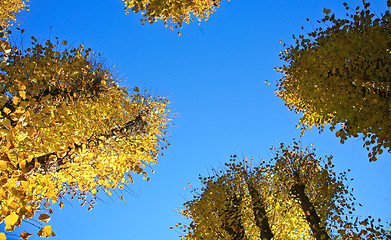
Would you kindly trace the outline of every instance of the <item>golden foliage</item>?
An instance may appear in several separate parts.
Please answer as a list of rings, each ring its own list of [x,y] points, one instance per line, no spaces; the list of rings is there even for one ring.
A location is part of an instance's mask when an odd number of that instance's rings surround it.
[[[23,10],[28,10],[27,7],[26,2],[29,2],[29,0],[2,0],[0,4],[0,25],[2,29],[7,30],[13,22],[17,21],[16,20],[16,16],[14,15]]]
[[[5,56],[5,59],[10,51],[10,44],[8,43],[8,39],[11,32],[9,29],[11,25],[15,22],[16,22],[16,14],[21,11],[24,10],[28,10],[26,3],[27,2],[29,2],[29,0],[2,0],[0,3],[0,62]]]
[[[44,227],[38,231],[37,235],[41,237],[43,237],[47,238],[51,236],[56,236],[52,230],[51,226],[46,226]]]
[[[169,27],[173,28],[182,27],[183,23],[189,23],[194,16],[199,22],[203,19],[207,20],[212,13],[219,7],[220,0],[175,0],[124,0],[126,14],[130,10],[136,13],[140,12],[140,10],[143,17],[141,21],[144,25],[146,21],[147,22],[152,23],[162,19],[167,27],[169,23],[173,24]]]
[[[351,9],[354,13],[349,15],[348,19],[337,19],[329,9],[324,9],[325,16],[321,21],[328,27],[323,30],[321,26],[307,36],[301,35],[296,39],[296,43],[285,50],[280,56],[289,65],[277,68],[279,72],[283,73],[283,77],[277,83],[277,96],[283,99],[290,110],[304,114],[298,125],[305,129],[315,126],[322,132],[325,125],[329,125],[332,130],[340,126],[336,134],[340,138],[342,144],[347,138],[361,136],[365,142],[363,146],[369,149],[372,144],[372,151],[368,155],[371,161],[375,161],[384,149],[391,152],[391,84],[390,80],[391,68],[391,33],[389,32],[391,16],[388,10],[377,19],[374,13],[369,9],[370,4],[364,2],[363,10]],[[345,2],[346,9],[350,9]]]
[[[0,221],[6,221],[5,231],[13,231],[15,226],[20,226],[22,219],[32,219],[37,211],[44,209],[51,213],[53,203],[63,207],[63,196],[68,195],[78,198],[82,206],[88,206],[90,210],[95,203],[96,195],[100,189],[108,192],[113,189],[120,188],[133,181],[131,174],[141,174],[148,180],[144,167],[148,164],[156,164],[161,149],[165,148],[166,141],[163,137],[169,122],[167,106],[169,103],[165,98],[150,96],[147,92],[141,93],[137,87],[129,94],[126,88],[119,87],[113,76],[94,59],[92,49],[85,49],[83,45],[77,48],[68,49],[65,41],[61,43],[48,41],[42,45],[33,37],[33,47],[22,52],[15,49],[9,53],[8,59],[0,64]],[[49,225],[37,232],[39,236],[46,237],[54,235]],[[38,219],[47,223],[51,217],[46,214],[41,214]],[[21,238],[26,239],[30,236],[24,232]]]
[[[307,239],[370,239],[375,236],[379,239],[390,239],[391,232],[382,225],[375,223],[370,217],[362,221],[353,216],[355,203],[350,189],[343,184],[347,181],[346,172],[337,175],[333,170],[332,157],[316,157],[315,150],[311,147],[301,148],[299,142],[295,141],[292,145],[286,146],[281,143],[278,149],[272,148],[276,156],[269,161],[264,160],[257,166],[253,166],[252,162],[247,160],[238,161],[236,156],[232,156],[230,162],[225,164],[227,168],[218,172],[214,171],[214,176],[200,177],[202,188],[193,190],[194,198],[184,204],[184,209],[179,212],[191,221],[189,225],[176,224],[185,234],[182,239]],[[303,202],[304,197],[309,200],[307,207],[314,209],[312,213],[304,211]],[[297,185],[303,186],[303,196],[300,197],[293,191]],[[262,224],[256,220],[266,220],[268,224]],[[314,224],[313,218],[319,218],[318,222]],[[268,235],[265,230],[272,230]],[[320,235],[323,231],[325,236]]]

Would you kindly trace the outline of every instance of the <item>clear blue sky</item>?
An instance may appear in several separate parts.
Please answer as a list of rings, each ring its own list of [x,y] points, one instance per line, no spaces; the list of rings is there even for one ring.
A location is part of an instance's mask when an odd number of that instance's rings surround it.
[[[333,8],[341,17],[343,13],[342,1],[320,0],[316,1],[288,0],[263,1],[257,0],[223,0],[220,9],[211,16],[208,23],[186,25],[181,31],[182,38],[159,23],[143,26],[139,22],[140,15],[132,13],[126,16],[123,10],[123,3],[119,0],[103,1],[82,0],[31,0],[30,11],[19,15],[20,27],[26,30],[23,36],[26,45],[31,34],[42,41],[56,36],[77,46],[81,43],[102,54],[109,65],[116,65],[116,70],[120,77],[122,86],[148,88],[153,93],[168,97],[172,103],[171,110],[178,114],[174,118],[175,127],[170,129],[169,138],[172,145],[166,150],[156,166],[149,182],[139,179],[129,186],[136,195],[125,194],[126,207],[119,199],[100,196],[106,202],[99,202],[93,210],[89,212],[75,201],[61,209],[56,209],[50,223],[59,240],[141,239],[145,240],[168,239],[178,239],[179,232],[169,228],[179,222],[186,221],[173,209],[181,207],[183,202],[191,199],[190,190],[184,189],[190,181],[194,187],[198,185],[198,173],[206,175],[211,168],[217,168],[229,159],[230,154],[258,159],[270,157],[269,146],[277,146],[279,142],[289,143],[301,133],[294,127],[300,116],[288,111],[281,100],[274,96],[274,87],[263,83],[265,79],[273,83],[282,76],[272,69],[282,64],[278,56],[283,47],[280,41],[292,43],[292,34],[304,34],[312,30],[324,7]],[[369,163],[361,139],[352,139],[341,145],[333,133],[327,130],[320,136],[316,130],[310,130],[302,137],[303,144],[315,144],[319,155],[333,155],[337,171],[352,170],[349,177],[356,179],[348,184],[354,187],[354,194],[364,207],[358,210],[357,215],[365,217],[369,215],[390,221],[391,211],[389,204],[391,200],[391,163],[389,154],[383,154],[377,162]],[[375,11],[382,12],[386,9],[386,0],[374,4]],[[38,229],[25,225],[29,230],[37,233]],[[361,1],[355,0],[352,5]],[[310,23],[305,20],[310,17]]]

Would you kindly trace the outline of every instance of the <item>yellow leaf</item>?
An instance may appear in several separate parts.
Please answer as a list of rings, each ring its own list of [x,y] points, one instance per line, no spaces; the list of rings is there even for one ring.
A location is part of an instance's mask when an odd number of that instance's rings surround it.
[[[26,99],[27,98],[26,93],[25,91],[20,91],[19,94],[20,95],[22,99]]]
[[[96,195],[97,191],[98,190],[94,189],[90,192],[94,195]]]
[[[49,238],[47,237],[51,236],[55,236],[55,235],[52,230],[51,226],[46,226],[43,228],[38,232],[36,233],[41,237]]]
[[[7,170],[8,168],[8,162],[0,160],[0,169],[3,170]]]
[[[10,232],[15,230],[15,225],[6,225],[4,229],[6,232]]]
[[[19,218],[19,216],[14,212],[12,213],[6,217],[4,221],[6,225],[15,225],[17,222]]]
[[[1,124],[7,128],[9,129],[11,124],[10,120],[5,118],[1,120]]]
[[[5,114],[8,114],[12,111],[6,107],[5,108],[4,106],[3,111]]]
[[[50,219],[50,218],[51,217],[46,214],[42,214],[39,216],[39,220],[43,222],[48,223]]]
[[[26,86],[21,82],[17,80],[16,79],[18,87],[18,88],[23,91],[26,90]]]
[[[15,96],[13,98],[13,104],[16,105],[20,102],[20,98]]]
[[[0,240],[6,240],[7,239],[5,233],[0,232]]]

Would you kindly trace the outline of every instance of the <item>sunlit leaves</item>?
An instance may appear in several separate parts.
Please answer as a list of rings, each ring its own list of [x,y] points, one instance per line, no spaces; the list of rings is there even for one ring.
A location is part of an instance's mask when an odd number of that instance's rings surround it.
[[[52,230],[51,226],[46,226],[43,228],[39,230],[41,231],[38,231],[37,235],[41,237],[47,238],[51,236],[56,236]]]
[[[281,144],[277,149],[273,148],[274,157],[269,161],[262,160],[257,166],[248,160],[238,161],[234,155],[230,162],[225,164],[226,168],[218,172],[213,169],[214,175],[207,177],[200,177],[202,188],[191,191],[194,195],[193,199],[184,203],[184,209],[179,212],[192,222],[186,225],[176,224],[185,234],[184,239],[320,239],[390,239],[391,233],[386,227],[373,221],[370,217],[361,222],[354,216],[355,204],[351,189],[345,185],[347,181],[346,172],[338,174],[333,171],[332,157],[317,157],[314,148],[310,147],[301,148],[300,143],[294,140],[292,145]]]
[[[0,26],[1,32],[8,30],[9,26],[13,24],[12,23],[16,21],[15,14],[21,11],[26,9],[27,5],[26,6],[26,2],[30,2],[27,0],[3,0],[2,2],[1,0],[0,15]],[[0,34],[0,38],[3,37]]]
[[[33,218],[36,212],[46,209],[50,214],[54,203],[64,208],[64,197],[69,196],[79,200],[81,206],[88,206],[89,210],[93,208],[99,189],[109,192],[121,191],[125,184],[133,182],[132,174],[140,174],[148,180],[147,172],[143,170],[146,165],[156,164],[158,156],[168,143],[164,136],[169,124],[167,107],[169,103],[165,98],[152,96],[137,88],[133,91],[128,91],[117,84],[113,76],[95,59],[91,49],[85,49],[82,45],[77,48],[67,48],[66,42],[47,42],[39,45],[36,39],[32,37],[32,47],[22,52],[16,49],[10,53],[6,62],[0,64],[1,76],[0,87],[1,91],[0,98],[0,219],[6,222],[6,231],[11,231],[24,220]],[[48,226],[39,231],[38,235],[44,237],[53,236],[52,229]],[[47,213],[37,216],[38,220],[46,223],[51,219]],[[21,239],[29,238],[26,233]]]
[[[167,27],[169,23],[172,29],[178,27],[182,27],[183,23],[188,23],[194,18],[200,21],[204,18],[206,22],[209,17],[219,6],[221,0],[180,0],[176,1],[168,0],[124,0],[126,13],[132,11],[136,13],[140,12],[143,17],[140,21],[144,23],[147,22],[152,23],[157,21],[162,20]]]
[[[384,149],[391,152],[391,109],[391,84],[389,80],[391,71],[391,49],[390,16],[389,10],[379,15],[371,11],[369,3],[364,2],[363,8],[350,9],[347,4],[343,4],[349,11],[347,19],[337,19],[329,9],[324,9],[325,17],[321,20],[327,27],[320,27],[306,36],[300,34],[296,39],[296,43],[282,52],[280,57],[288,64],[277,69],[284,75],[277,83],[276,95],[283,99],[290,110],[303,114],[298,125],[304,130],[316,126],[321,132],[327,124],[332,130],[338,128],[336,134],[343,144],[349,137],[362,137],[364,141],[364,147],[371,152],[367,155],[371,161],[375,161]]]

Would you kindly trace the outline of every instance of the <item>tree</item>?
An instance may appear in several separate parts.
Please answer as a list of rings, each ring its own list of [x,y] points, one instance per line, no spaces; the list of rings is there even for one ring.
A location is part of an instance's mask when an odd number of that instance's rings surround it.
[[[128,14],[129,9],[137,14],[140,11],[146,11],[141,13],[144,16],[141,20],[144,25],[146,22],[153,23],[159,20],[159,19],[164,21],[165,26],[168,26],[168,23],[174,24],[170,26],[171,29],[175,28],[182,27],[183,23],[188,23],[192,20],[193,16],[199,21],[203,19],[207,20],[212,13],[219,7],[220,0],[182,0],[178,1],[166,0],[124,0],[126,13]]]
[[[273,237],[266,213],[264,201],[265,196],[259,193],[259,187],[255,182],[254,176],[250,176],[248,167],[241,162],[237,163],[232,158],[232,163],[225,165],[229,166],[227,171],[221,171],[212,176],[204,178],[200,177],[201,183],[205,186],[201,189],[202,193],[198,194],[198,189],[192,190],[195,194],[194,199],[185,203],[185,210],[181,211],[182,216],[193,219],[189,226],[182,226],[186,234],[185,239],[257,239],[250,237],[255,236],[270,239]]]
[[[301,35],[296,39],[296,43],[288,47],[279,57],[288,64],[278,68],[279,72],[283,73],[283,77],[277,82],[276,95],[283,99],[290,110],[304,114],[298,124],[304,130],[316,126],[321,132],[327,124],[331,130],[338,129],[336,136],[340,138],[342,144],[347,138],[362,136],[366,148],[371,151],[368,155],[370,161],[375,161],[384,149],[391,153],[391,84],[390,80],[391,66],[391,43],[390,22],[391,16],[388,10],[383,13],[378,17],[369,8],[370,4],[364,1],[362,10],[352,9],[345,3],[346,8],[355,12],[346,19],[336,18],[329,9],[324,9],[325,16],[321,21],[327,26],[324,30],[321,26],[307,36]],[[387,1],[388,7],[391,7],[391,1]]]
[[[315,149],[310,147],[300,148],[298,141],[289,146],[281,144],[278,150],[274,149],[275,157],[267,162],[263,160],[259,166],[251,168],[251,163],[246,160],[238,161],[235,155],[226,165],[227,169],[221,171],[209,177],[200,178],[202,186],[200,193],[198,189],[193,190],[194,199],[186,202],[181,214],[192,221],[189,225],[178,224],[185,233],[184,239],[323,239],[385,239],[391,238],[391,232],[385,229],[383,225],[374,223],[373,219],[369,218],[359,221],[359,219],[351,216],[354,211],[355,202],[350,189],[345,185],[347,172],[336,174],[333,170],[332,157],[318,158],[315,154]],[[368,226],[370,222],[373,226]]]
[[[63,200],[64,195],[78,198],[82,206],[89,206],[90,210],[95,203],[99,190],[103,190],[110,195],[113,189],[123,189],[124,185],[133,182],[131,174],[140,174],[149,179],[144,168],[147,164],[152,165],[156,164],[160,150],[165,148],[166,140],[164,136],[169,123],[167,106],[169,102],[163,97],[153,97],[146,92],[142,94],[136,86],[129,95],[126,88],[119,87],[115,77],[97,61],[91,49],[85,49],[82,44],[77,48],[68,48],[66,41],[53,43],[47,40],[45,44],[39,44],[33,36],[32,47],[22,51],[14,47],[0,66],[0,222],[5,221],[5,231],[13,231],[15,226],[20,226],[23,219],[32,219],[36,213],[45,211],[39,215],[38,220],[48,223],[53,204],[64,205]],[[50,226],[46,226],[38,232],[38,236],[47,237],[54,234]],[[23,232],[20,237],[24,239],[28,239],[29,233]]]

